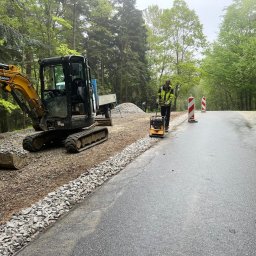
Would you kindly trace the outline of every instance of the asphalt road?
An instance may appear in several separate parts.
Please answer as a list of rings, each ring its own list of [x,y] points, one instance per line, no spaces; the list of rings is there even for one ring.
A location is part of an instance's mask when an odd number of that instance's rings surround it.
[[[163,140],[138,158],[120,173],[109,181],[17,255],[22,256],[52,255],[71,256],[122,255],[129,256],[143,255],[200,256],[233,256],[256,255],[256,113],[250,113],[250,118],[246,119],[247,114],[243,114],[236,112],[209,112],[202,114],[197,112],[198,123],[184,123],[174,131],[170,132]]]

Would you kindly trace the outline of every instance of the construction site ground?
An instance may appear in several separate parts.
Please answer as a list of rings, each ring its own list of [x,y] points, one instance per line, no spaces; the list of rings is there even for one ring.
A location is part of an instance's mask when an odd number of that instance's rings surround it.
[[[51,148],[37,153],[27,153],[27,165],[19,170],[0,170],[0,224],[8,221],[13,214],[18,212],[22,209],[30,206],[34,203],[38,201],[57,188],[75,179],[93,167],[121,151],[127,146],[149,134],[149,121],[152,114],[143,112],[141,113],[122,113],[113,115],[113,126],[109,128],[109,139],[105,142],[89,149],[78,154],[67,154],[64,147]],[[31,129],[0,134],[0,144],[4,141],[21,148],[23,138],[29,133],[33,132]],[[174,118],[182,114],[178,112],[173,112],[170,117]]]

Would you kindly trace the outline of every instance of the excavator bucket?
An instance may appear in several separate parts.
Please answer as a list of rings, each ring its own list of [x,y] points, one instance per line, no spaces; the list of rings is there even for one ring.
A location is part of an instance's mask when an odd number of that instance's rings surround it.
[[[0,169],[20,169],[27,165],[26,158],[26,157],[18,155],[17,153],[7,152],[0,152]]]

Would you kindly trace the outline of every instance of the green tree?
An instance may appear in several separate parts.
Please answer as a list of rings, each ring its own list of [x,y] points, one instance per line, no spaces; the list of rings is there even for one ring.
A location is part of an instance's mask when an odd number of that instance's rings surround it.
[[[1,18],[0,25],[0,58],[1,62],[6,62],[12,59],[14,63],[15,62],[21,62],[22,58],[22,54],[25,44],[27,40],[27,35],[24,35],[21,30],[22,29],[22,25],[17,14],[19,10],[18,5],[9,1],[4,0],[0,2],[0,14]]]
[[[15,105],[3,99],[0,99],[0,117],[1,115],[0,124],[0,133],[3,132],[7,132],[9,130],[9,126],[8,115],[9,114],[13,111],[19,108]]]
[[[256,34],[256,8],[255,1],[251,0],[236,0],[233,4],[228,7],[222,24],[217,42],[211,48],[204,63],[205,76],[204,80],[208,87],[211,87],[209,91],[211,92],[210,98],[215,98],[213,108],[218,109],[233,109],[248,110],[255,109],[256,105],[256,73],[255,64],[256,54],[255,52],[256,42],[255,38]]]
[[[104,93],[112,90],[110,83],[110,69],[113,65],[114,47],[113,49],[114,42],[113,27],[112,20],[114,11],[114,7],[109,1],[105,0],[98,0],[93,2],[90,6],[89,18],[90,22],[90,27],[87,28],[87,37],[85,41],[86,49],[86,54],[89,60],[95,76],[97,77],[100,90]]]
[[[135,8],[135,0],[118,0],[117,13],[114,18],[115,28],[115,44],[117,48],[116,55],[117,74],[116,78],[119,84],[117,93],[118,93],[119,98],[122,102],[127,101],[137,102],[149,89],[147,86],[149,78],[146,56],[147,45],[146,40],[147,37],[145,24],[142,16],[142,12]]]
[[[194,86],[199,82],[200,71],[199,68],[200,64],[197,59],[200,59],[200,52],[206,45],[206,39],[202,30],[203,29],[198,17],[194,11],[189,9],[185,1],[183,0],[174,0],[172,8],[161,11],[156,7],[152,7],[149,11],[150,20],[152,21],[149,27],[149,35],[154,35],[149,38],[150,45],[153,50],[153,56],[156,55],[158,56],[156,63],[153,63],[153,68],[158,72],[157,75],[159,79],[158,83],[162,83],[168,78],[172,77],[173,83],[175,87],[175,99],[173,108],[176,109],[177,101],[180,94],[181,93],[185,94]]]
[[[1,0],[0,5],[0,61],[7,64],[15,64],[21,68],[21,72],[26,74],[36,86],[37,91],[41,90],[38,77],[38,60],[47,57],[70,54],[86,54],[102,89],[102,93],[115,92],[119,102],[130,101],[139,104],[148,100],[153,93],[149,83],[150,76],[146,57],[147,45],[147,32],[141,11],[135,9],[135,0],[97,0],[93,1],[87,0],[17,0],[13,1]],[[10,97],[5,100],[12,101]]]
[[[166,42],[164,38],[164,33],[162,29],[162,23],[161,18],[163,14],[163,10],[156,5],[153,5],[144,11],[144,15],[145,21],[147,25],[147,45],[148,43],[147,55],[146,55],[148,62],[151,80],[150,81],[150,85],[154,93],[151,97],[152,101],[151,104],[153,107],[158,89],[156,85],[160,85],[160,81],[163,81],[162,77],[164,73],[166,66],[168,62],[168,57],[166,53],[167,46],[165,46]]]

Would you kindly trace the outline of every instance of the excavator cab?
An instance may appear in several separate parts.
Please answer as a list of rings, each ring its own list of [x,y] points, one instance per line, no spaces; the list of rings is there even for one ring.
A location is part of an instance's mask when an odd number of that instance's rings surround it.
[[[46,110],[46,114],[43,120],[47,130],[58,129],[77,129],[90,126],[94,123],[95,112],[91,81],[91,76],[89,66],[86,58],[82,56],[66,56],[64,57],[57,57],[44,59],[40,61],[41,98]]]

